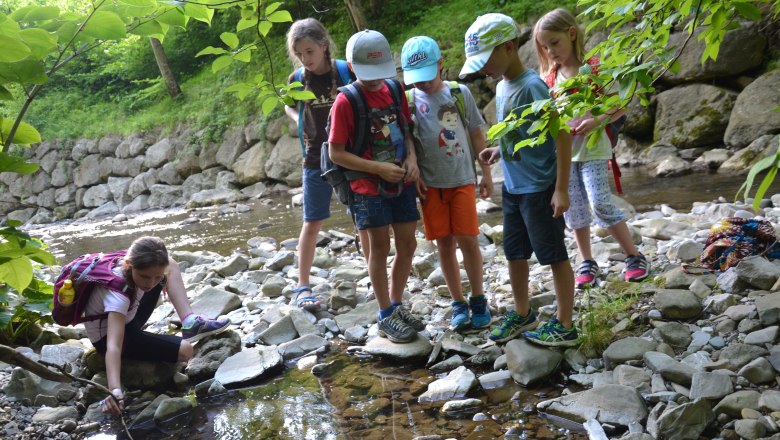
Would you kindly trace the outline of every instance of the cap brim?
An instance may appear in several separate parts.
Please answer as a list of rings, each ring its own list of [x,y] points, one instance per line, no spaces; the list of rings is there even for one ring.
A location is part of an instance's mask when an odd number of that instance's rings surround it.
[[[362,65],[352,64],[353,71],[358,79],[368,81],[382,79],[392,78],[396,76],[396,67],[394,61],[390,61],[385,63],[373,65]]]
[[[459,78],[463,79],[464,78],[469,75],[477,72],[481,70],[484,66],[492,54],[493,48],[478,53],[467,58],[467,59],[462,69],[459,74]]]
[[[404,70],[404,83],[409,85],[420,82],[425,82],[433,80],[437,76],[438,70],[438,63],[433,65],[418,68],[411,70]]]

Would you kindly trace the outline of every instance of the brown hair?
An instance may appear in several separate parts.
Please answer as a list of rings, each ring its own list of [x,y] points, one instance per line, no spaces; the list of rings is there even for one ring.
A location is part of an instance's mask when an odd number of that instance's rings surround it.
[[[126,282],[131,292],[134,292],[136,288],[132,275],[132,269],[146,269],[152,267],[167,267],[169,264],[169,258],[167,250],[163,240],[158,237],[146,236],[135,240],[128,249],[122,265],[122,272]]]
[[[541,46],[537,37],[541,31],[562,32],[566,32],[573,27],[576,31],[574,40],[572,42],[576,58],[583,63],[585,54],[584,45],[584,35],[573,14],[567,10],[562,8],[558,8],[549,12],[540,18],[535,25],[533,35],[539,66],[540,74],[547,75],[553,68],[558,67],[549,59],[546,51]]]
[[[331,95],[335,97],[337,86],[336,80],[337,74],[335,64],[335,44],[327,30],[322,23],[313,18],[305,18],[294,22],[290,27],[286,35],[288,55],[294,67],[297,68],[301,66],[300,60],[296,57],[295,52],[294,45],[304,38],[307,38],[318,44],[326,46],[325,53],[325,60],[327,64],[331,65],[332,88]],[[309,90],[308,84],[310,73],[304,67],[303,72],[304,82],[304,90]]]

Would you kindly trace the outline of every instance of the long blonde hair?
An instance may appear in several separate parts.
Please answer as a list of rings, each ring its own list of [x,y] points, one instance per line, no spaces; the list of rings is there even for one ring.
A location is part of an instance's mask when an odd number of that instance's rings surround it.
[[[552,62],[538,40],[538,35],[541,31],[562,32],[568,32],[572,26],[575,30],[575,37],[572,43],[576,58],[583,63],[585,54],[584,45],[584,34],[578,24],[573,14],[564,8],[556,8],[543,16],[538,20],[534,27],[533,36],[539,63],[539,70],[542,75],[546,75],[554,68],[559,67]]]
[[[294,46],[302,39],[307,38],[318,44],[326,46],[325,53],[325,62],[331,66],[332,86],[331,95],[335,95],[337,86],[336,81],[337,72],[335,66],[335,45],[329,33],[322,23],[313,18],[306,18],[295,21],[289,29],[286,35],[288,55],[294,67],[297,68],[301,66],[300,60],[296,57]],[[308,90],[309,77],[310,73],[305,67],[303,70],[304,82],[304,89]]]

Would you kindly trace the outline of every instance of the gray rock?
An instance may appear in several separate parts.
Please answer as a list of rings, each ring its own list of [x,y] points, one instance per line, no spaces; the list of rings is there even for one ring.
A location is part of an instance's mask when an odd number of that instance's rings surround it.
[[[747,364],[738,371],[738,375],[744,377],[754,384],[761,384],[775,381],[776,375],[768,360],[762,356],[753,360]]]
[[[571,419],[585,420],[590,419],[595,419],[602,423],[606,423],[627,426],[632,423],[643,420],[647,417],[647,411],[644,402],[636,390],[627,386],[608,384],[603,386],[589,390],[564,396],[554,399],[543,401],[537,404],[537,409],[543,411]]]
[[[150,193],[148,201],[150,208],[165,208],[182,204],[182,191],[180,186],[176,185],[154,184],[149,187]]]
[[[780,390],[764,390],[761,394],[758,403],[761,410],[769,412],[773,412],[780,411]]]
[[[337,268],[332,272],[331,277],[332,279],[350,281],[358,281],[368,276],[368,272],[366,268],[362,268],[350,267],[341,267]]]
[[[771,289],[780,276],[780,266],[774,264],[765,258],[760,256],[749,256],[740,261],[736,267],[736,271],[739,278],[743,281],[758,289],[767,290]]]
[[[301,311],[300,309],[293,309],[288,313],[291,318],[298,335],[303,336],[311,334],[320,334],[316,326],[309,320],[308,316],[312,316],[310,313]]]
[[[613,372],[613,382],[616,384],[627,386],[635,389],[641,393],[648,393],[652,390],[650,386],[651,380],[651,373],[644,369],[627,365],[618,365]]]
[[[756,298],[755,304],[758,311],[759,317],[763,326],[769,326],[780,323],[780,292],[776,292],[768,295],[764,295]]]
[[[362,342],[366,336],[368,332],[365,328],[359,325],[351,327],[344,331],[344,336],[346,340],[350,342],[357,343]]]
[[[693,374],[692,384],[690,392],[690,398],[694,400],[699,399],[709,399],[718,400],[733,392],[733,385],[730,376],[720,373],[711,373],[698,371]]]
[[[656,349],[656,343],[637,337],[627,337],[629,338],[620,339],[612,343],[603,353],[603,357],[606,368],[610,369],[617,365],[633,360],[638,360],[642,359],[645,353]]]
[[[222,138],[223,140],[216,153],[216,162],[228,168],[232,168],[236,162],[236,161],[248,147],[243,131],[243,127],[236,126],[230,128],[223,134]],[[301,148],[296,148],[300,158],[301,156]]]
[[[682,323],[671,321],[673,322],[655,322],[656,328],[653,332],[653,336],[657,335],[660,340],[674,347],[686,347],[692,342],[690,327]]]
[[[64,407],[57,407],[55,408],[43,407],[38,410],[32,418],[32,422],[35,423],[50,425],[56,424],[65,419],[79,421],[79,414],[77,408],[70,406],[66,406]]]
[[[170,397],[164,394],[159,395],[150,403],[134,418],[129,426],[131,428],[137,427],[142,425],[153,420],[156,410],[161,403],[165,400],[170,399]],[[100,419],[104,417],[102,413]]]
[[[260,288],[263,297],[270,298],[276,298],[282,295],[285,287],[287,287],[287,282],[285,278],[279,275],[273,275],[266,277]]]
[[[196,192],[190,196],[188,201],[185,206],[188,208],[193,208],[217,205],[234,203],[245,198],[242,194],[236,190],[220,188],[214,189],[206,189]]]
[[[378,303],[374,300],[361,304],[348,313],[337,315],[335,318],[339,328],[343,329],[352,327],[356,325],[369,325],[377,322],[379,308]]]
[[[442,341],[442,349],[448,352],[454,352],[466,355],[467,356],[472,356],[478,354],[481,350],[480,348],[460,340],[456,338],[450,337],[445,337]]]
[[[239,335],[235,332],[231,330],[227,330],[218,334],[210,336],[200,341],[194,348],[194,353],[193,358],[189,360],[185,369],[185,374],[195,383],[201,382],[206,380],[212,378],[222,363],[231,356],[241,351],[241,340]]]
[[[284,360],[288,360],[297,358],[328,345],[328,340],[318,335],[313,334],[309,334],[296,339],[279,345],[278,350]]]
[[[561,353],[531,344],[524,339],[520,340],[515,339],[508,342],[505,347],[507,367],[516,381],[525,387],[547,377],[557,369],[563,357]]]
[[[37,395],[41,394],[48,395],[56,395],[59,390],[64,389],[72,388],[69,384],[46,380],[24,369],[18,367],[13,369],[9,382],[1,389],[5,393],[7,397],[23,401],[28,400],[31,404]]]
[[[692,381],[692,377],[695,372],[694,368],[682,363],[663,353],[657,352],[647,352],[644,356],[644,361],[648,368],[655,372],[660,373],[664,378],[673,382],[685,385],[690,385]]]
[[[765,437],[767,429],[759,420],[737,420],[734,426],[734,430],[739,437],[748,440],[754,440]]]
[[[92,154],[83,158],[73,172],[73,181],[76,186],[80,188],[94,185],[100,183],[100,166],[101,156],[98,154]]]
[[[239,181],[243,185],[250,185],[266,179],[267,175],[265,171],[265,164],[270,154],[273,144],[270,142],[258,142],[239,156],[233,168]]]
[[[194,408],[192,401],[185,398],[170,398],[161,401],[157,407],[154,414],[154,419],[157,424],[160,424],[172,418],[182,416],[186,414],[191,414]]]
[[[294,264],[295,256],[294,252],[282,250],[276,254],[273,258],[267,261],[265,268],[269,270],[280,271],[286,266]]]
[[[472,398],[471,399],[455,400],[449,401],[445,403],[442,407],[441,412],[448,414],[461,414],[465,412],[473,413],[479,410],[483,406],[483,402],[480,399]]]
[[[148,148],[146,150],[144,164],[146,168],[158,168],[168,162],[173,160],[175,156],[176,150],[175,146],[169,138],[163,138]]]
[[[302,154],[299,139],[285,135],[284,134],[277,142],[265,164],[265,170],[268,178],[280,181],[286,181],[289,176],[296,172],[300,173],[300,165],[302,158]]]
[[[698,298],[689,290],[676,290],[664,289],[656,292],[654,300],[656,307],[666,319],[679,319],[683,320],[696,317],[702,313],[702,305]]]
[[[328,308],[334,310],[338,310],[346,306],[352,308],[358,305],[358,299],[356,287],[356,283],[351,281],[338,281],[328,300]]]
[[[101,184],[88,187],[83,196],[82,203],[84,207],[91,208],[100,206],[112,200],[112,194],[110,188],[107,184]]]
[[[761,109],[768,109],[777,107],[780,103],[780,92],[776,86],[780,80],[780,70],[775,69],[762,75],[746,87],[738,96],[730,116],[723,140],[727,145],[739,148],[746,146],[756,137],[764,134],[777,133],[780,128],[780,123],[774,115],[763,113]]]
[[[756,331],[752,332],[746,335],[744,342],[746,344],[760,345],[767,344],[772,344],[777,339],[778,331],[780,327],[776,326],[772,326]]]
[[[672,407],[668,407],[660,416],[657,421],[658,432],[661,438],[687,440],[697,440],[702,433],[715,418],[712,412],[709,402],[705,398],[694,402]]]
[[[235,294],[219,288],[211,287],[206,287],[197,297],[192,304],[192,309],[196,312],[214,318],[228,313],[241,307],[241,298]]]
[[[737,304],[729,307],[721,313],[733,320],[738,322],[750,316],[756,309],[754,305],[744,304]],[[735,297],[734,295],[730,295],[731,297]]]
[[[44,345],[41,349],[41,360],[59,365],[71,364],[79,360],[87,350],[87,348],[78,342],[68,342],[68,343],[53,345]]]
[[[375,337],[367,342],[363,350],[367,353],[377,356],[388,357],[403,360],[411,360],[426,359],[433,349],[433,345],[425,338],[419,336],[409,343],[401,344],[392,342],[385,338],[379,337]]]
[[[283,359],[276,347],[270,347],[258,346],[241,351],[230,357],[220,366],[215,375],[215,379],[225,386],[247,382],[261,378],[265,374],[282,366]]]
[[[735,372],[756,358],[767,355],[767,350],[763,348],[752,345],[735,343],[729,345],[720,352],[720,359],[725,359],[727,362],[726,367]]]
[[[760,397],[760,393],[753,390],[741,390],[743,391],[738,391],[725,397],[714,407],[713,412],[717,415],[723,413],[735,418],[741,417],[742,409],[747,408],[758,410],[759,406],[758,402]]]
[[[508,370],[499,370],[501,371],[496,371],[479,376],[478,380],[482,388],[486,390],[501,388],[511,385],[513,381],[511,374]]]
[[[225,278],[230,277],[240,272],[247,270],[249,266],[249,261],[241,255],[234,255],[228,259],[223,263],[214,267],[215,272]]]
[[[464,397],[477,382],[475,374],[464,366],[460,366],[448,374],[445,378],[437,380],[429,384],[428,388],[418,399],[419,402],[432,402],[455,399]]]
[[[289,315],[282,319],[271,324],[267,329],[260,333],[259,338],[265,345],[277,345],[291,341],[297,338],[298,334],[292,319]]]

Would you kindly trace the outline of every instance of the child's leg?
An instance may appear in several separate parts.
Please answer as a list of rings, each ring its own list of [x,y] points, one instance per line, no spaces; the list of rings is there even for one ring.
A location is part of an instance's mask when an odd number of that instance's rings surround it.
[[[634,242],[625,220],[622,220],[614,225],[609,227],[608,229],[611,234],[619,243],[627,256],[635,256],[640,254],[640,253]]]
[[[463,255],[463,265],[471,285],[471,297],[484,295],[483,282],[483,259],[477,237],[472,235],[460,235],[455,238]]]
[[[583,180],[595,219],[601,227],[606,227],[628,255],[638,255],[639,251],[634,244],[625,221],[625,214],[612,202],[606,161],[589,161],[583,163]]]
[[[317,220],[315,221],[304,221],[303,225],[300,232],[298,244],[298,261],[299,275],[298,286],[309,286],[310,282],[310,274],[316,247],[316,240],[322,224],[324,220]]]
[[[510,282],[512,288],[514,301],[514,310],[521,316],[527,316],[530,310],[528,281],[529,279],[529,267],[528,260],[524,259],[520,260],[509,260],[508,263]]]
[[[569,187],[570,207],[564,214],[564,218],[567,224],[574,232],[576,242],[581,261],[592,260],[590,228],[590,224],[592,220],[589,194],[586,187],[584,172],[584,165],[588,162],[572,162]]]
[[[388,309],[391,307],[386,266],[390,248],[389,226],[378,227],[366,229],[370,246],[368,262],[368,270],[375,296],[381,310]]]
[[[369,235],[366,230],[358,230],[359,237],[361,249],[363,253],[366,263],[368,262],[370,255],[370,244]]]
[[[456,256],[456,239],[452,235],[437,239],[437,243],[440,265],[442,273],[453,300],[461,302],[465,300],[462,290],[462,286],[460,276],[460,268]]]
[[[403,294],[411,269],[412,262],[417,243],[415,237],[415,233],[417,221],[409,222],[393,223],[392,226],[395,239],[395,257],[391,268],[390,299],[392,303],[399,303],[402,301]]]
[[[574,275],[569,260],[564,260],[550,265],[553,273],[553,279],[556,292],[557,306],[557,316],[559,321],[567,328],[571,328],[572,322],[574,299]]]
[[[590,226],[585,226],[585,227],[574,229],[574,235],[580,257],[580,261],[593,260],[592,254],[591,243],[591,230]]]

